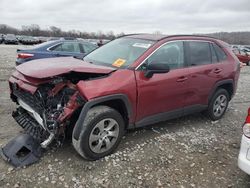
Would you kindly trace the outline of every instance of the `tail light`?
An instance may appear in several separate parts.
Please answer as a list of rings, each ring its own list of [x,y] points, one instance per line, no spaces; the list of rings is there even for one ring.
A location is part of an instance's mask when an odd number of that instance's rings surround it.
[[[246,118],[245,124],[243,126],[243,133],[246,137],[250,138],[250,107],[248,110],[248,114]]]
[[[26,53],[18,53],[18,58],[23,59],[29,58],[34,56],[34,54]]]
[[[246,118],[246,123],[249,123],[250,125],[250,107],[248,110],[248,114]]]

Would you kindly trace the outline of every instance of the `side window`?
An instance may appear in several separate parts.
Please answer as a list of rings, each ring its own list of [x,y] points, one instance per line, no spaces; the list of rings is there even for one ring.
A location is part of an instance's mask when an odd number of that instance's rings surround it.
[[[51,49],[50,50],[54,51],[67,52],[80,53],[80,48],[78,44],[78,43],[65,42]]]
[[[184,56],[183,47],[183,43],[182,41],[179,41],[175,42],[171,42],[165,45],[160,48],[155,52],[147,59],[146,64],[154,63],[154,62],[166,64],[170,67],[170,70],[179,68],[184,67]]]
[[[196,41],[189,41],[191,42],[187,42],[189,50],[188,51],[189,60],[190,65],[200,65],[211,64],[211,58],[210,47],[208,42]]]
[[[213,46],[214,48],[219,61],[223,61],[223,60],[227,59],[227,55],[225,53],[217,44],[213,44]]]
[[[97,46],[92,44],[84,43],[80,43],[80,46],[81,44],[83,51],[84,49],[84,53],[89,53],[95,49],[97,48]]]

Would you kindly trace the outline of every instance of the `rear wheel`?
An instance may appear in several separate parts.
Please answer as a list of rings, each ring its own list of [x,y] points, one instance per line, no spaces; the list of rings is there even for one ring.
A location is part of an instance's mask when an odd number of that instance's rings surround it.
[[[122,117],[119,112],[114,109],[107,106],[96,106],[89,110],[83,124],[79,139],[79,141],[73,140],[73,144],[75,148],[80,155],[86,159],[91,160],[96,160],[112,153],[116,149],[119,144],[124,133],[124,121]]]
[[[248,66],[250,66],[250,61],[249,61],[245,64]]]
[[[221,88],[217,90],[210,101],[209,104],[207,111],[207,114],[211,120],[215,121],[216,120],[221,119],[225,112],[228,106],[229,100],[229,96],[228,92],[224,89]]]

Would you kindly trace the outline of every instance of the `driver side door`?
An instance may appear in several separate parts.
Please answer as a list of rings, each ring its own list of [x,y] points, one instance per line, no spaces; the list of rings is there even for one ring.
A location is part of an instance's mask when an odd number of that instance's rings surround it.
[[[167,43],[159,48],[145,60],[143,64],[135,72],[136,77],[138,92],[138,98],[137,109],[136,126],[143,126],[147,124],[152,124],[157,122],[162,121],[183,115],[183,108],[187,91],[188,91],[187,87],[188,74],[185,61],[184,54],[184,49],[182,41],[175,41]],[[165,63],[169,65],[170,71],[167,73],[155,74],[150,78],[146,78],[144,74],[147,68],[147,65],[154,62],[161,63]]]

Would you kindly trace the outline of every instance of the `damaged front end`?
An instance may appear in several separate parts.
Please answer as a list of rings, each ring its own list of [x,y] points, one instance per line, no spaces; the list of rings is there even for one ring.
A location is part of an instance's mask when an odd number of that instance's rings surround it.
[[[21,135],[10,141],[1,151],[1,156],[16,167],[21,166],[28,165],[38,161],[41,156],[41,151],[49,146],[52,142],[59,146],[64,142],[66,127],[70,124],[72,115],[79,107],[83,106],[86,101],[80,94],[77,89],[76,84],[79,80],[72,79],[77,75],[66,75],[64,76],[57,76],[50,80],[36,86],[32,86],[32,91],[27,91],[27,86],[25,89],[26,82],[21,81],[17,78],[12,76],[10,80],[11,99],[18,104],[17,109],[11,114],[16,121],[24,130],[24,135]]]

